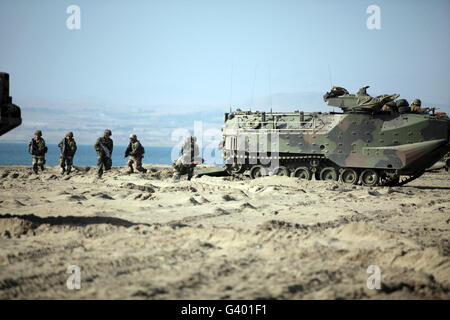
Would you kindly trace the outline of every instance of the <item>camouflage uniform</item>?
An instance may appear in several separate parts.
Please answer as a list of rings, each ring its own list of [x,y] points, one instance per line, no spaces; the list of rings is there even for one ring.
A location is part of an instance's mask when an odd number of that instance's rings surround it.
[[[448,171],[450,167],[450,152],[446,154],[443,158],[443,159],[445,162],[445,170]]]
[[[196,137],[187,137],[183,143],[181,150],[181,155],[179,159],[173,164],[175,171],[173,176],[173,180],[175,181],[180,179],[181,175],[188,174],[188,181],[192,178],[194,171],[195,166],[203,162],[203,159],[199,158],[199,148],[196,142]]]
[[[133,163],[135,163],[136,169],[137,170],[141,172],[147,172],[147,170],[146,169],[142,167],[142,161],[143,155],[145,151],[143,147],[137,138],[136,135],[131,135],[130,138],[130,142],[127,148],[125,153],[125,157],[130,156],[130,158],[127,163],[127,165],[129,169],[128,173],[132,173],[134,172],[133,167]]]
[[[40,167],[42,171],[44,171],[45,157],[45,153],[47,152],[47,148],[45,142],[45,141],[42,137],[42,133],[39,129],[35,132],[35,136],[38,136],[38,139],[35,137],[30,141],[28,147],[30,152],[31,152],[33,159],[32,163],[33,169],[33,170],[37,175],[38,171],[38,166]]]
[[[105,136],[98,138],[96,142],[94,147],[97,152],[97,165],[99,166],[98,171],[98,176],[101,177],[104,171],[110,170],[112,166],[112,160],[111,158],[113,150],[113,140],[106,136],[107,134],[111,135],[111,131],[105,129]],[[109,153],[109,156],[102,146],[103,145]]]
[[[66,164],[67,166],[67,174],[71,173],[71,169],[73,164],[73,158],[76,152],[77,148],[76,142],[73,138],[73,136],[72,132],[68,132],[65,137],[59,142],[58,147],[61,148],[60,163],[62,170],[61,175],[62,173],[63,175],[66,170]],[[68,136],[71,139],[67,139]],[[62,150],[63,148],[64,146],[64,150]]]

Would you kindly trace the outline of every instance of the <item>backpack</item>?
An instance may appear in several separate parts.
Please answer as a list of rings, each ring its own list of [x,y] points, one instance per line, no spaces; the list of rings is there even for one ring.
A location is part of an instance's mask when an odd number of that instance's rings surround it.
[[[136,151],[138,154],[143,155],[145,152],[145,150],[141,143],[139,143],[139,146],[137,150]]]

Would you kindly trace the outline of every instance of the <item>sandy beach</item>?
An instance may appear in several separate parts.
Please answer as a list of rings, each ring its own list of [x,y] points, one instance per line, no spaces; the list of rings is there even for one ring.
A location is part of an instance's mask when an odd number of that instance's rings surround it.
[[[348,185],[338,182],[303,181],[292,178],[274,176],[255,179],[205,176],[175,183],[171,182],[172,168],[166,165],[145,165],[149,173],[127,174],[125,168],[114,168],[101,179],[96,178],[96,167],[79,167],[69,176],[60,176],[58,167],[48,167],[45,173],[33,174],[31,168],[18,166],[0,167],[0,299],[342,299],[450,299],[450,174],[444,171],[430,172],[403,187],[367,187]],[[69,290],[66,285],[68,265],[78,265],[81,270],[81,290]],[[366,283],[369,276],[367,269],[372,264],[381,269],[381,289],[368,289]]]

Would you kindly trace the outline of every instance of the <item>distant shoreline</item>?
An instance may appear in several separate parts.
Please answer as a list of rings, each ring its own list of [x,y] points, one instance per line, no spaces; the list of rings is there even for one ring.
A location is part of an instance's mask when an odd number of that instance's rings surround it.
[[[161,148],[172,148],[176,145],[165,145],[167,146],[161,145],[151,145],[143,144],[144,147]],[[0,144],[28,144],[29,141],[23,141],[19,142],[15,141],[0,141]],[[90,144],[82,143],[77,143],[78,146],[93,146],[94,144],[95,143]],[[127,147],[127,145],[120,144],[116,144],[113,146],[122,147]],[[51,144],[56,145],[59,143],[57,142],[55,143],[46,141],[47,144]],[[44,139],[45,141],[45,136]]]

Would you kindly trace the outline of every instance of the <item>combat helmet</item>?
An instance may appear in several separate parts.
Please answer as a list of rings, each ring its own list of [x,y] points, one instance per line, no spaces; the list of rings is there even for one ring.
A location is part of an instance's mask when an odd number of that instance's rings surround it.
[[[104,131],[104,135],[108,135],[107,134],[111,136],[112,134],[111,130],[107,129]]]
[[[135,140],[137,140],[137,136],[135,134],[131,134],[129,138]]]
[[[65,136],[68,137],[68,136],[72,138],[73,138],[73,132],[67,132]]]
[[[420,107],[421,105],[421,100],[419,99],[414,99],[412,103],[411,102],[411,106],[416,106]]]
[[[35,132],[35,136],[36,135],[40,137],[42,136],[42,131],[40,130],[36,130]]]

